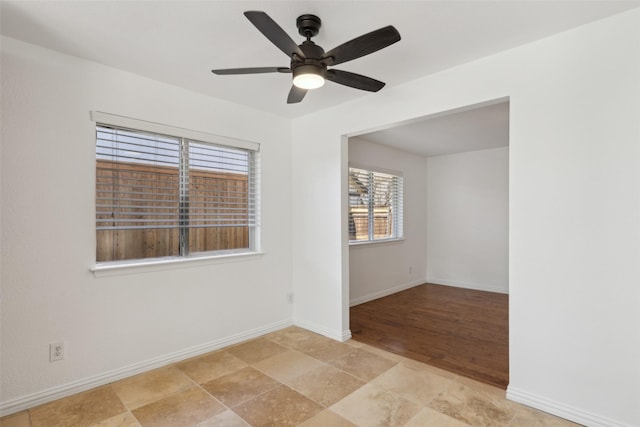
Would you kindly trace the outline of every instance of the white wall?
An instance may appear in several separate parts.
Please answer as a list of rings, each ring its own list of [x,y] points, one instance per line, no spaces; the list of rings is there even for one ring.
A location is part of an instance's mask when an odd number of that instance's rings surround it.
[[[424,283],[427,276],[426,251],[426,223],[424,217],[427,202],[426,173],[426,158],[386,146],[370,142],[360,138],[350,138],[348,149],[349,162],[364,167],[401,172],[403,176],[404,202],[404,240],[396,242],[354,245],[349,248],[349,277],[350,305],[358,304]]]
[[[508,293],[508,147],[431,157],[427,161],[427,276],[427,282],[497,292]]]
[[[349,264],[346,205],[347,150],[344,135],[353,135],[423,116],[499,98],[510,98],[509,211],[510,380],[509,397],[589,425],[640,425],[640,408],[637,404],[637,386],[640,382],[640,340],[637,327],[640,322],[640,185],[640,83],[640,8],[567,32],[402,85],[293,121],[293,282],[296,295],[294,314],[297,321],[339,336],[348,336]]]
[[[291,121],[115,70],[9,39],[2,38],[2,139],[1,190],[2,382],[0,386],[2,409],[7,413],[59,395],[160,364],[291,324],[292,306],[287,304],[286,294],[292,290],[291,239]],[[145,273],[95,278],[89,270],[95,259],[94,219],[95,215],[95,124],[88,119],[91,109],[262,143],[262,235],[263,255],[225,263],[208,263]],[[62,340],[66,345],[66,360],[48,363],[48,344]]]

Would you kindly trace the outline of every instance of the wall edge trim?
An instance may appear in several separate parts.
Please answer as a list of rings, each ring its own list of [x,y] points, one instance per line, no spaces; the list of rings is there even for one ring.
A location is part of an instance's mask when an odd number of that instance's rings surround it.
[[[209,342],[150,359],[100,374],[50,388],[0,403],[0,416],[5,416],[46,403],[100,386],[173,363],[216,350],[270,333],[292,325],[291,320],[287,319]]]
[[[475,290],[491,292],[509,294],[508,285],[506,290],[502,287],[486,285],[479,284],[462,281],[451,280],[436,278],[427,278],[427,283],[439,285],[456,287]]]
[[[351,307],[384,297],[416,286],[427,283],[423,278],[419,280],[413,281],[390,288],[372,293],[356,298],[350,299],[349,306]]]
[[[294,319],[293,325],[300,327],[338,341],[343,342],[349,340],[351,337],[351,331],[348,329],[344,331],[339,331],[327,328],[323,326],[316,323],[304,320],[298,319]]]
[[[629,424],[626,424],[582,409],[574,407],[565,403],[554,400],[523,390],[508,386],[506,394],[507,399],[526,405],[557,416],[586,426],[595,427],[633,427]]]

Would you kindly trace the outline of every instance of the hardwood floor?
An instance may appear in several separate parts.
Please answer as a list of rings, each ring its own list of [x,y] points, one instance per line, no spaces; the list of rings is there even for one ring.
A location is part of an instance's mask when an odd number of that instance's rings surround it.
[[[508,353],[508,295],[504,294],[430,284],[425,284],[350,308],[351,328],[353,339],[412,359],[421,361],[477,380],[504,388],[508,385],[509,376]]]

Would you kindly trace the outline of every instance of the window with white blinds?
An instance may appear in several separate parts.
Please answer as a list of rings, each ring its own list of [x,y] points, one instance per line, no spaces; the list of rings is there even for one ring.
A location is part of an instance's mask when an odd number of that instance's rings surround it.
[[[197,253],[221,251],[255,251],[256,228],[258,224],[258,186],[259,166],[257,150],[221,145],[185,138],[97,123],[96,130],[96,262],[184,256]]]
[[[349,172],[349,243],[395,239],[400,239],[403,235],[403,181],[402,176],[350,167]]]

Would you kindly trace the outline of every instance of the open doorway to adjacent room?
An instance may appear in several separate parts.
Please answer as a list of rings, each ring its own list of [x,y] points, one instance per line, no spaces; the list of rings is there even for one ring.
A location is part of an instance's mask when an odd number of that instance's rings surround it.
[[[508,337],[508,277],[509,99],[500,99],[424,117],[386,129],[350,137],[348,143],[349,175],[349,279],[350,327],[353,339],[472,378],[505,388],[509,382]],[[371,176],[370,186],[366,186],[366,176]],[[400,189],[400,194],[393,195],[393,188]]]

